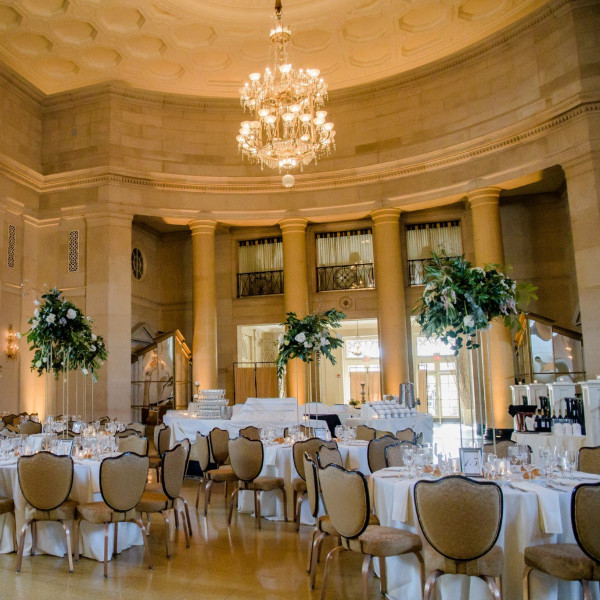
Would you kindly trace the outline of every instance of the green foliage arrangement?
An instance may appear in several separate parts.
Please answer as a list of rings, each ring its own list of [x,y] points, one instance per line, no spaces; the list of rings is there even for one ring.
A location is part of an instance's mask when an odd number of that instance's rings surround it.
[[[488,329],[494,319],[501,318],[507,327],[518,326],[519,305],[537,298],[533,292],[538,288],[528,283],[517,283],[500,271],[499,265],[485,265],[485,268],[475,267],[462,256],[456,257],[448,257],[444,254],[433,254],[431,261],[425,268],[424,289],[422,297],[413,312],[417,314],[417,320],[427,338],[437,338],[446,343],[458,354],[463,345],[468,349],[473,349],[479,346],[476,342],[477,331]]]
[[[92,319],[83,315],[75,305],[62,297],[62,291],[55,289],[42,294],[42,302],[36,299],[34,315],[27,323],[32,327],[24,334],[30,345],[30,350],[35,352],[30,369],[41,375],[45,372],[52,372],[57,376],[60,371],[81,369],[84,374],[89,374],[97,381],[96,372],[107,357],[106,345],[102,337],[92,333]]]
[[[277,361],[276,360],[278,377],[282,378],[287,362],[295,358],[300,358],[303,362],[308,363],[323,356],[329,360],[332,365],[336,363],[332,351],[344,344],[342,338],[331,334],[331,328],[340,328],[340,321],[345,318],[345,314],[334,309],[320,313],[310,314],[299,320],[295,312],[287,312],[286,321],[282,324],[285,328],[285,333],[280,335],[279,341]]]

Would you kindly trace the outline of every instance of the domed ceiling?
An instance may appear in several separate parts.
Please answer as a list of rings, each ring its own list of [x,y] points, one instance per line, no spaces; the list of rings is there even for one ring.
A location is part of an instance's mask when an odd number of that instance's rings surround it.
[[[138,88],[201,96],[234,97],[250,72],[263,70],[269,59],[269,36],[275,0],[0,0],[0,59],[45,93],[52,94],[106,81],[122,81]],[[445,56],[487,37],[545,4],[548,0],[283,0],[283,16],[293,33],[293,61],[298,67],[319,68],[332,90],[368,83],[409,70]]]

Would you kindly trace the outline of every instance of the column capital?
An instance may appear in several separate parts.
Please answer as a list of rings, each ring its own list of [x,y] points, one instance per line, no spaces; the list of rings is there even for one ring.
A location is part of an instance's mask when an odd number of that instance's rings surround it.
[[[303,218],[295,217],[292,217],[281,220],[278,224],[283,234],[290,233],[304,233],[308,224],[308,220]]]
[[[498,187],[487,187],[485,188],[481,188],[467,193],[467,198],[471,208],[486,204],[499,204],[499,198],[502,188]]]
[[[199,219],[197,220],[193,220],[188,223],[192,235],[205,234],[214,234],[217,225],[217,221],[205,219]]]
[[[399,208],[392,207],[394,208],[384,208],[378,209],[371,211],[370,216],[372,220],[375,225],[384,224],[395,224],[399,223],[401,211]]]

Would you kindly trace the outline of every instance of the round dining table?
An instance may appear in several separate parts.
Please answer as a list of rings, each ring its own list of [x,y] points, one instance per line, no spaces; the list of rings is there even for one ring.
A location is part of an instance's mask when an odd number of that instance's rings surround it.
[[[503,598],[511,600],[523,599],[522,580],[524,568],[524,549],[532,545],[556,543],[575,543],[571,522],[570,508],[571,492],[576,483],[599,481],[600,477],[582,473],[575,473],[577,480],[560,479],[553,483],[553,488],[544,487],[541,482],[524,480],[517,477],[502,485],[503,499],[503,514],[502,525],[497,544],[504,550],[504,566],[502,586]],[[426,542],[420,529],[415,509],[413,491],[416,480],[409,477],[405,468],[391,468],[378,471],[369,477],[369,487],[375,512],[382,525],[408,530],[421,536],[424,546]],[[421,598],[419,562],[414,555],[386,558],[388,581],[388,597],[393,600]],[[437,582],[435,599],[440,600],[480,600],[492,597],[485,582],[478,578],[461,575],[443,575]],[[561,600],[581,598],[581,587],[579,583],[559,580],[537,571],[532,571],[530,578],[531,599]],[[598,585],[592,585],[594,600],[600,600]],[[426,564],[426,577],[430,574]]]

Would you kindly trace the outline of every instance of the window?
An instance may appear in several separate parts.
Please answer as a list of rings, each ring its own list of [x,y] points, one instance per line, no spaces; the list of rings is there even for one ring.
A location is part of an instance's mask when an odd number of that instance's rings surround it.
[[[407,256],[409,265],[410,285],[422,285],[424,277],[424,268],[434,252],[439,253],[443,251],[449,256],[460,256],[462,252],[462,243],[460,221],[454,221],[436,222],[406,225]]]
[[[132,251],[131,257],[132,273],[134,278],[138,281],[142,279],[145,273],[145,263],[143,255],[139,248],[134,248]]]
[[[316,234],[317,266],[317,285],[318,291],[357,289],[371,288],[375,287],[374,281],[373,262],[372,229],[367,229],[320,233]]]
[[[283,293],[283,246],[281,236],[261,239],[238,241],[238,297],[267,295]]]

